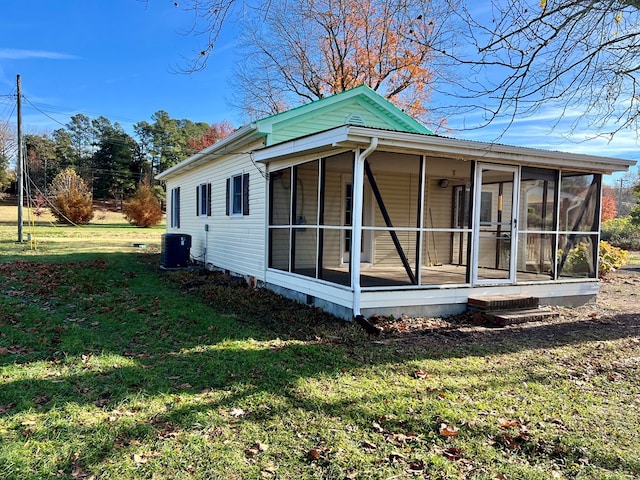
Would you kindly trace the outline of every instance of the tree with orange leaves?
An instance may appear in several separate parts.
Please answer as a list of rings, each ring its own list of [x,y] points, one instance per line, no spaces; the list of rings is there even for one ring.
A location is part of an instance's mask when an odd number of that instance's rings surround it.
[[[604,185],[602,195],[601,222],[603,222],[615,218],[617,214],[616,197],[615,192],[612,187]]]
[[[274,0],[257,20],[244,26],[242,43],[245,61],[237,68],[235,85],[238,105],[252,118],[277,113],[297,104],[311,101],[364,84],[369,86],[407,112],[423,120],[427,119],[427,106],[436,72],[432,66],[436,55],[432,46],[437,43],[439,52],[445,48],[444,43],[451,40],[451,32],[441,32],[445,16],[449,14],[450,7],[439,7],[440,3],[420,0],[302,0],[297,2]]]
[[[199,151],[218,142],[232,133],[235,129],[229,121],[223,119],[223,121],[211,124],[209,129],[199,138],[191,139],[188,140],[188,147],[195,151]]]

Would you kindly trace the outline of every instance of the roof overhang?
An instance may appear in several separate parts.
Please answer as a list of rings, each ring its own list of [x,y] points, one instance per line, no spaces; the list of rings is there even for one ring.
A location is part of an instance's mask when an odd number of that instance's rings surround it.
[[[555,151],[455,139],[433,135],[399,132],[354,126],[344,126],[263,148],[253,153],[256,162],[268,163],[278,160],[287,160],[301,155],[330,154],[331,150],[350,148],[366,148],[371,142],[372,137],[378,139],[378,150],[410,153],[443,158],[452,158],[464,160],[477,160],[497,163],[578,170],[588,172],[608,174],[619,171],[626,171],[637,163],[632,160]]]

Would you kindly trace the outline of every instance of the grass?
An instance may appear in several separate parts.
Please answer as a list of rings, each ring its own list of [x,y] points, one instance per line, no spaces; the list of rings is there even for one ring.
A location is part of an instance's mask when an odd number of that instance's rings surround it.
[[[131,248],[131,241],[158,242],[161,231],[114,224],[97,224],[82,228],[35,226],[38,249],[33,251],[15,243],[13,225],[0,228],[0,479],[139,479],[143,478],[334,479],[444,478],[491,479],[631,479],[640,476],[640,428],[637,412],[640,405],[640,341],[638,335],[609,335],[590,324],[566,335],[550,326],[533,337],[533,329],[516,333],[481,329],[472,336],[460,330],[435,331],[423,336],[369,338],[355,325],[347,325],[261,290],[252,290],[210,273],[194,271],[160,272],[156,250]]]
[[[640,266],[640,252],[636,251],[629,251],[628,254],[628,258],[627,265],[632,266]]]
[[[23,231],[23,243],[16,248],[12,243],[18,241],[17,214],[17,207],[5,203],[0,205],[0,257],[8,255],[14,258],[23,258],[27,256],[42,257],[81,253],[103,253],[130,251],[140,248],[133,245],[143,243],[148,250],[159,251],[162,233],[166,230],[164,224],[149,228],[140,228],[130,225],[119,211],[97,210],[94,220],[87,225],[77,226],[58,224],[48,210],[44,209],[41,215],[35,216],[32,211],[25,208],[23,215],[24,220]]]

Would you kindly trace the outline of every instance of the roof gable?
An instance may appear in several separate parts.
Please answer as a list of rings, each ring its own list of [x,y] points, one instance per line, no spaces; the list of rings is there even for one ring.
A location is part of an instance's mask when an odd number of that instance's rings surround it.
[[[362,85],[357,87],[269,117],[256,121],[255,125],[258,131],[266,135],[266,145],[272,145],[285,141],[345,125],[355,125],[411,133],[433,134],[430,130],[367,86]]]
[[[399,132],[433,135],[432,131],[397,107],[367,86],[362,85],[352,89],[258,120],[239,129],[229,136],[162,172],[155,177],[160,180],[166,180],[183,172],[244,148],[252,143],[262,139],[265,147],[304,137],[343,126],[350,125]]]

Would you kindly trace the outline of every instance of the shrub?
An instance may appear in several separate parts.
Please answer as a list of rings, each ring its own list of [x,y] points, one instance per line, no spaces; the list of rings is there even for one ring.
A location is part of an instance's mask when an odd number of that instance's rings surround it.
[[[626,216],[609,220],[602,223],[601,230],[601,239],[616,247],[628,250],[640,250],[640,225],[634,224],[630,216]]]
[[[132,197],[125,202],[123,208],[123,213],[125,217],[131,224],[142,227],[147,227],[159,224],[163,217],[163,214],[160,203],[153,190],[147,183],[141,183],[133,197]]]
[[[613,246],[605,241],[601,241],[599,251],[598,274],[598,278],[602,279],[612,272],[616,271],[627,263],[628,257],[628,251]],[[580,277],[588,273],[591,269],[592,260],[590,244],[586,242],[580,242],[568,252],[563,269],[563,273]],[[562,250],[559,250],[558,257],[562,257]]]
[[[51,212],[59,222],[69,224],[87,224],[93,217],[93,207],[91,195],[83,180],[79,177],[73,169],[67,168],[59,173],[51,183],[50,190],[54,196]]]
[[[600,241],[599,264],[598,272],[599,278],[603,278],[610,273],[616,271],[627,263],[628,257],[628,252],[620,248],[613,246],[605,241]]]
[[[73,189],[66,193],[60,193],[54,198],[53,203],[54,207],[51,212],[56,219],[61,223],[72,224],[88,224],[94,216],[92,200],[89,194],[82,193],[75,189]]]
[[[594,270],[591,244],[586,242],[579,242],[567,252],[562,269],[562,274],[577,277],[588,277]],[[558,256],[559,260],[563,257],[565,252],[561,249],[558,249]]]

